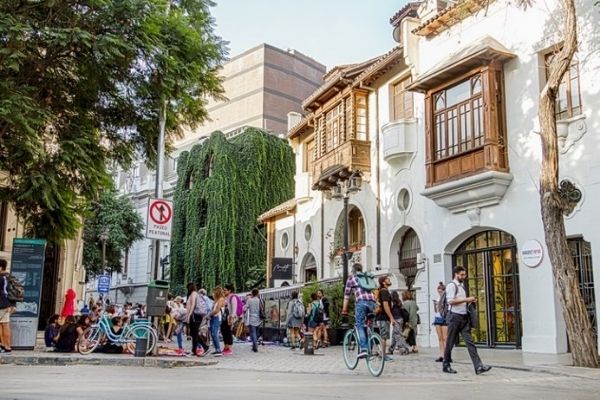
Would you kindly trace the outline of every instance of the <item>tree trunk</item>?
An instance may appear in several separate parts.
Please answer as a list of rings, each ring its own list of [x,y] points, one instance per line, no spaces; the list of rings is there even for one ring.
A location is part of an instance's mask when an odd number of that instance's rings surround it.
[[[579,280],[568,246],[564,222],[564,212],[569,209],[567,203],[559,194],[559,172],[558,143],[556,131],[555,103],[559,85],[570,64],[577,47],[576,16],[574,0],[562,0],[565,10],[564,44],[562,49],[549,65],[548,80],[540,95],[539,115],[541,130],[541,138],[543,154],[540,181],[540,194],[542,218],[545,231],[545,240],[553,270],[553,274],[563,310],[574,365],[584,367],[600,367],[600,358],[584,302],[579,289]]]

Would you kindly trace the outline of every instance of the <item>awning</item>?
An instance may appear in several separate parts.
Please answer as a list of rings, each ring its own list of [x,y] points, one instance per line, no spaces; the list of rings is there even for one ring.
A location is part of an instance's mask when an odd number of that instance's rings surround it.
[[[509,50],[495,39],[489,36],[486,36],[480,40],[467,46],[443,60],[430,70],[418,77],[412,84],[408,86],[408,90],[423,92],[440,85],[476,67],[488,64],[493,61],[499,61],[503,62],[517,56]]]
[[[260,291],[260,297],[264,300],[274,300],[290,298],[293,291],[298,291],[299,293],[305,284],[297,284],[295,285],[287,286],[275,288],[264,289]]]

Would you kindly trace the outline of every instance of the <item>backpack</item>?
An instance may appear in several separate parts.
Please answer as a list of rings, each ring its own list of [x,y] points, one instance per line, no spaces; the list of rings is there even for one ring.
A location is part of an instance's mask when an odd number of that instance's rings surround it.
[[[319,324],[323,322],[324,316],[323,311],[319,304],[312,303],[311,318],[309,319],[316,323]]]
[[[233,305],[233,301],[235,298],[236,302],[235,316],[240,317],[243,315],[243,309],[244,305],[242,300],[239,296],[235,294],[231,294],[228,300],[228,304],[229,304]],[[229,310],[230,314],[233,310]]]
[[[361,289],[366,291],[371,292],[379,287],[378,283],[375,278],[374,275],[368,272],[360,272],[356,274],[356,280],[358,285]]]
[[[380,299],[380,293],[381,289],[379,288],[375,289],[372,292],[374,296],[376,304],[374,310],[374,314],[378,315],[382,313],[383,311],[383,306]]]
[[[304,318],[305,314],[305,310],[303,306],[299,300],[296,300],[293,305],[292,308],[292,315],[294,318],[302,320]]]
[[[448,286],[452,283],[455,287],[456,292],[455,295],[457,294],[458,290],[458,286],[452,282],[446,286],[446,290],[444,292],[440,297],[437,304],[437,309],[436,311],[445,319],[449,311],[448,303],[447,298],[447,294]]]
[[[206,314],[212,312],[214,304],[214,302],[212,299],[205,295],[201,295],[202,298],[206,304],[206,310],[207,310]]]
[[[7,277],[7,285],[8,283],[7,292],[7,297],[9,301],[14,302],[24,302],[25,291],[22,283],[13,275],[9,274]]]

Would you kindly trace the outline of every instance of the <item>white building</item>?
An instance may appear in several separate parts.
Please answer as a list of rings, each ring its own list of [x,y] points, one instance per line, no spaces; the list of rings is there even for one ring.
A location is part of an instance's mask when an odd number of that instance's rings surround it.
[[[325,197],[338,184],[344,186],[354,171],[363,172],[362,190],[349,198],[350,245],[355,257],[371,270],[392,274],[395,289],[414,289],[420,310],[419,342],[423,345],[437,346],[435,332],[430,326],[438,281],[449,282],[453,265],[467,267],[469,293],[478,297],[480,327],[473,335],[481,346],[519,348],[527,352],[556,353],[567,352],[566,330],[545,245],[538,190],[541,152],[537,114],[539,94],[546,80],[545,59],[560,46],[557,1],[549,0],[524,11],[504,1],[461,0],[446,7],[439,1],[410,3],[390,20],[400,46],[382,57],[359,64],[340,67],[327,74],[325,84],[304,102],[306,116],[287,133],[297,156],[296,198],[262,216],[269,233],[268,266],[271,258],[291,258],[296,267],[291,283],[341,276],[340,240],[343,223],[343,203]],[[577,58],[565,79],[557,112],[561,153],[561,176],[576,206],[565,222],[590,316],[596,324],[598,288],[593,279],[600,276],[600,267],[592,265],[592,254],[600,254],[600,232],[593,226],[599,215],[592,205],[600,199],[597,174],[600,164],[595,155],[600,139],[591,133],[600,126],[600,87],[597,31],[580,28]],[[599,26],[600,15],[590,2],[578,2],[579,27]]]
[[[226,101],[209,101],[207,108],[211,119],[193,131],[186,132],[183,138],[174,143],[175,151],[166,159],[164,173],[164,198],[172,198],[177,181],[177,158],[181,152],[188,150],[213,132],[219,130],[230,136],[240,135],[247,126],[268,130],[277,135],[284,135],[287,129],[286,114],[290,111],[301,111],[301,101],[321,85],[325,67],[313,59],[295,50],[282,50],[267,44],[261,44],[232,58],[222,66],[220,73],[223,79]],[[145,303],[147,292],[146,287],[151,278],[151,266],[153,251],[153,240],[145,239],[135,243],[124,257],[122,274],[113,273],[111,290],[109,297],[111,301],[121,303],[125,301]],[[149,170],[141,159],[130,171],[117,171],[114,177],[116,186],[120,192],[127,195],[132,199],[139,214],[146,220],[148,201],[155,193],[155,171]],[[165,270],[168,271],[170,243],[161,241],[160,257],[165,263]],[[97,298],[97,281],[92,281],[87,286],[87,293]],[[161,266],[157,276],[162,277]]]

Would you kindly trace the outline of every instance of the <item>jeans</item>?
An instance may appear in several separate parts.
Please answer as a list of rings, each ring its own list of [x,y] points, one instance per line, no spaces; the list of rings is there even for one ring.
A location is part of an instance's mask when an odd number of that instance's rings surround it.
[[[367,339],[368,341],[365,326],[366,318],[368,314],[373,313],[375,306],[375,301],[370,301],[360,300],[356,302],[355,311],[355,327],[358,333],[359,337],[359,343],[360,349],[366,351],[368,346]]]
[[[471,328],[468,315],[465,315],[449,312],[446,318],[448,325],[448,336],[444,353],[443,366],[450,366],[451,354],[452,350],[458,338],[459,332],[462,337],[467,347],[468,352],[475,369],[476,370],[483,365],[478,354],[477,349],[475,346],[470,332]]]
[[[260,327],[250,325],[249,327],[250,329],[250,334],[253,346],[253,350],[257,348],[258,334],[257,336],[258,328]]]
[[[212,316],[210,321],[210,325],[211,335],[213,341],[214,347],[216,352],[220,353],[221,352],[220,341],[219,335],[221,322],[218,316]]]

